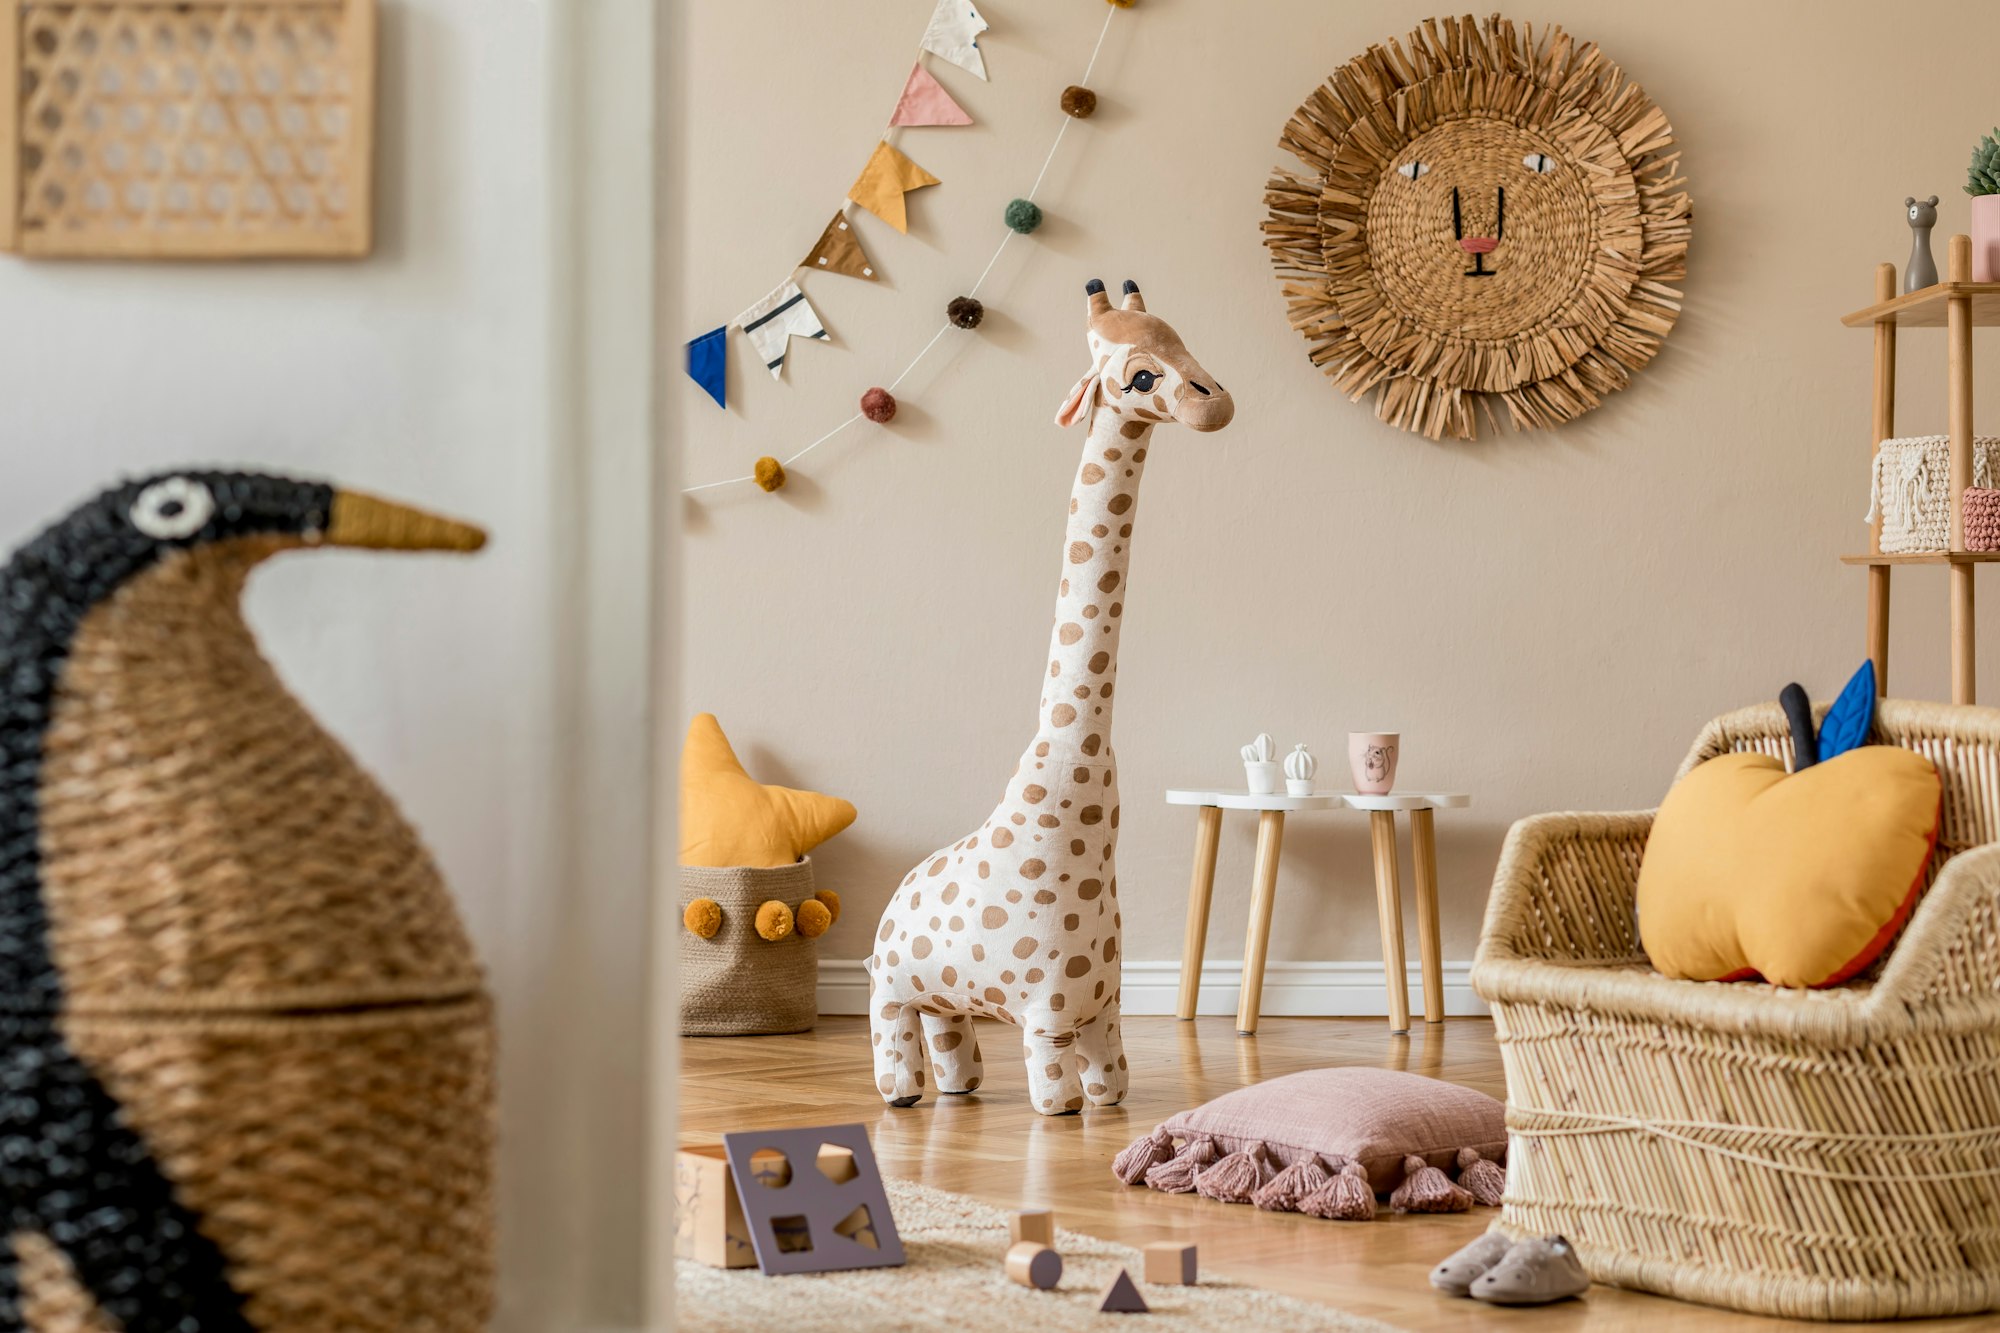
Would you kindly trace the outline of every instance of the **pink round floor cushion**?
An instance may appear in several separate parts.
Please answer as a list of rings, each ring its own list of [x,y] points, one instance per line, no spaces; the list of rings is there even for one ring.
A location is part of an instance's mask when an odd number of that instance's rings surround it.
[[[1497,1205],[1504,1189],[1505,1111],[1502,1102],[1475,1090],[1418,1075],[1363,1066],[1306,1071],[1252,1085],[1170,1118],[1119,1154],[1113,1170],[1121,1181],[1173,1193],[1194,1192],[1225,1202],[1252,1202],[1261,1208],[1352,1220],[1374,1216],[1375,1195],[1387,1193],[1396,1212],[1464,1211],[1475,1203]]]

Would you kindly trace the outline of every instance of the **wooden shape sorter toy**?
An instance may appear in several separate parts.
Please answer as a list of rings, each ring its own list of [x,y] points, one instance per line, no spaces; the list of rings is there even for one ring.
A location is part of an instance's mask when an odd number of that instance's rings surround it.
[[[867,1132],[861,1124],[729,1133],[723,1137],[731,1174],[761,1272],[770,1275],[822,1272],[903,1265],[905,1258]],[[824,1148],[844,1149],[853,1156],[851,1172],[844,1161],[836,1179],[821,1169]]]

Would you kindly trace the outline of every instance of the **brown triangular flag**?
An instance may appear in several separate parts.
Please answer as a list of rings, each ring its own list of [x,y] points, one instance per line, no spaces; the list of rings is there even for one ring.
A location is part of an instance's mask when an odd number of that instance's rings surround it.
[[[1116,1276],[1101,1293],[1099,1312],[1128,1313],[1140,1313],[1149,1312],[1149,1308],[1125,1269],[1121,1268]]]
[[[910,190],[938,184],[939,180],[885,141],[878,141],[877,147],[849,192],[850,199],[878,216],[901,232],[907,233],[908,225],[904,195]]]
[[[843,212],[837,212],[800,266],[811,270],[830,272],[870,280],[876,280],[876,272],[858,240],[858,236]]]

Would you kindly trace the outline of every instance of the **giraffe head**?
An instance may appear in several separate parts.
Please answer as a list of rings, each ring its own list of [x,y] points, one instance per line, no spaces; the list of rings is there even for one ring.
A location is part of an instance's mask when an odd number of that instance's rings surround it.
[[[1094,412],[1103,411],[1121,419],[1133,435],[1145,427],[1173,419],[1203,433],[1223,428],[1233,417],[1233,398],[1196,362],[1172,327],[1147,311],[1135,282],[1124,283],[1124,302],[1114,309],[1100,279],[1087,283],[1087,337],[1093,364],[1071,390],[1055,419],[1064,428],[1082,420],[1088,427]]]

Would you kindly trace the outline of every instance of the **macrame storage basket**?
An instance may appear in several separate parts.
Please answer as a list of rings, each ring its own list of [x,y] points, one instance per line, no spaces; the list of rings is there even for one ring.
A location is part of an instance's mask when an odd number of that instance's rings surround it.
[[[2000,489],[1972,487],[1967,489],[1962,498],[1964,542],[1965,550],[1981,552],[2000,551]]]
[[[817,1020],[817,942],[794,929],[781,940],[766,940],[757,933],[754,922],[760,905],[775,900],[792,908],[814,897],[814,876],[810,858],[787,867],[682,867],[681,909],[699,897],[711,900],[722,910],[721,927],[707,940],[683,926],[680,932],[682,1035],[708,1036],[781,1034],[811,1031]]]
[[[1867,519],[1871,524],[1879,514],[1882,524],[1880,550],[1890,555],[1947,550],[1950,544],[1950,450],[1948,436],[1935,435],[1884,439],[1873,461],[1870,503]],[[2000,480],[2000,437],[1976,437],[1972,447],[1973,487],[1986,488]]]

